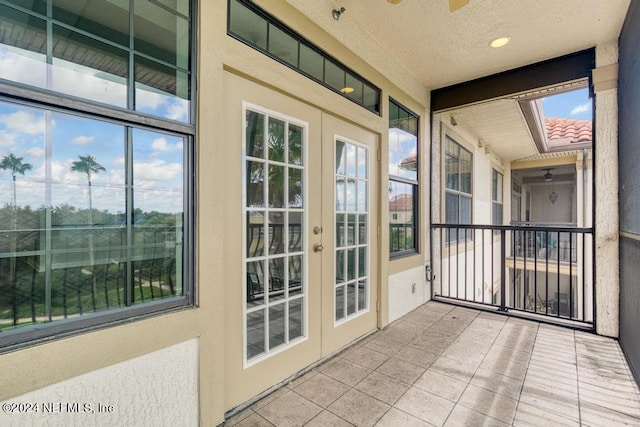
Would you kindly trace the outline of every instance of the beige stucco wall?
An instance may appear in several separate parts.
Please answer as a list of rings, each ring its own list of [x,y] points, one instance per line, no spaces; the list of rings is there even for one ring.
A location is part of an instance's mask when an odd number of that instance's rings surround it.
[[[152,425],[157,426],[198,426],[198,339],[193,339],[163,349],[83,374],[0,402],[4,405],[20,404],[35,405],[30,407],[31,411],[0,412],[0,425],[9,426],[43,425],[64,427],[73,425],[98,426]]]

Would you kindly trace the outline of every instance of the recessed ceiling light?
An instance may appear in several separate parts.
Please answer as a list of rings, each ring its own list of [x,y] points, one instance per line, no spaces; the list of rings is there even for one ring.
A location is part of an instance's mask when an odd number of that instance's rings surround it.
[[[499,37],[501,38],[497,38],[490,42],[490,47],[495,48],[500,48],[506,46],[510,41],[510,37]]]
[[[397,4],[401,2],[403,0],[388,0],[386,1],[392,4]]]
[[[343,93],[348,94],[354,92],[354,88],[350,87],[345,87],[340,90]]]

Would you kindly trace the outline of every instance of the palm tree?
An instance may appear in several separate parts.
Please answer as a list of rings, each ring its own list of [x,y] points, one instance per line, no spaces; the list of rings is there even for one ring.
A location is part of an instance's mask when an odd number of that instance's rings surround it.
[[[91,180],[92,174],[97,174],[106,170],[103,166],[98,163],[93,156],[89,155],[84,156],[79,156],[79,160],[72,162],[70,170],[74,172],[86,173],[87,177],[89,193],[89,228],[93,227],[92,189],[92,184]],[[97,291],[96,286],[95,261],[93,235],[93,234],[90,230],[89,237],[89,254],[91,267],[93,271],[92,278],[92,299],[94,311],[96,308],[96,299],[95,299]]]
[[[88,182],[89,194],[89,222],[92,226],[93,222],[92,217],[92,185],[91,178],[92,174],[97,174],[106,170],[103,166],[96,162],[95,158],[90,155],[85,156],[79,156],[79,160],[73,162],[71,167],[71,171],[75,172],[79,172],[86,173]]]
[[[24,175],[26,171],[31,170],[32,166],[31,164],[22,162],[23,158],[21,157],[17,157],[11,153],[4,157],[0,163],[0,169],[6,170],[10,170],[12,175],[13,185],[13,201],[14,211],[17,207],[16,198],[16,175],[19,174]]]
[[[13,201],[13,228],[14,232],[11,239],[11,252],[16,253],[17,237],[15,231],[17,228],[17,207],[16,184],[16,175],[20,174],[24,176],[25,172],[32,169],[32,165],[27,163],[22,162],[23,158],[10,153],[0,161],[0,169],[11,171],[12,177]],[[17,289],[16,261],[16,257],[12,255],[10,262],[10,277],[12,301],[13,321],[14,327],[18,322]]]

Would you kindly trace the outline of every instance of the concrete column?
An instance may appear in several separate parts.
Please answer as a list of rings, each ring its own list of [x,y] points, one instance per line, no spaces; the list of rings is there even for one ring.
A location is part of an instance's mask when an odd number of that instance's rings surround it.
[[[619,214],[618,185],[618,127],[617,90],[617,71],[618,51],[617,40],[596,47],[596,68],[592,71],[595,96],[595,159],[597,165],[594,169],[595,173],[596,205],[594,222],[596,255],[595,264],[596,271],[595,280],[595,288],[596,333],[617,338],[619,334]]]

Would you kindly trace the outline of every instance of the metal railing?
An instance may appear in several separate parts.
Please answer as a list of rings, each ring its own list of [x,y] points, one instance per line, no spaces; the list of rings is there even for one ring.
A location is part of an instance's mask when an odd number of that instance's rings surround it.
[[[434,297],[468,302],[496,307],[501,311],[512,310],[593,325],[593,229],[562,226],[524,225],[509,226],[432,224],[435,254],[436,280],[434,284]]]

